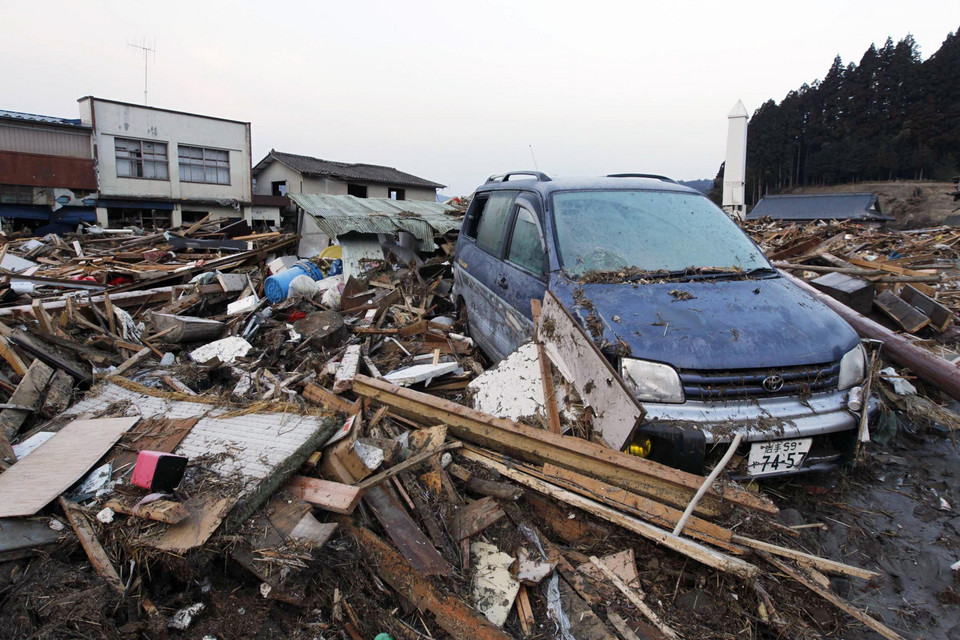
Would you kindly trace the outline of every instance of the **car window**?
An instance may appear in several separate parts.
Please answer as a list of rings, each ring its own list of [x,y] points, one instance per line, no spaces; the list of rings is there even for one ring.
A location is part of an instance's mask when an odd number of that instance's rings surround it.
[[[539,275],[543,273],[544,257],[539,230],[532,213],[528,209],[520,208],[515,221],[508,257],[509,261]]]
[[[479,216],[477,223],[476,242],[478,247],[494,255],[499,257],[503,236],[503,232],[514,202],[517,192],[511,191],[509,192],[498,192],[490,196]]]

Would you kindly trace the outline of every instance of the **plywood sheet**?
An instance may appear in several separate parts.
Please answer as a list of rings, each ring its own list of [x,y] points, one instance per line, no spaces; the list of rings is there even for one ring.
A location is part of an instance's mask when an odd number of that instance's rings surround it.
[[[127,417],[89,420],[74,420],[25,458],[0,475],[0,517],[27,516],[34,514],[72,485],[91,469],[104,454],[138,421],[140,417]]]
[[[638,401],[625,387],[620,377],[583,329],[561,304],[551,291],[546,293],[538,327],[538,332],[548,356],[594,411],[594,430],[613,448],[621,450],[627,445],[635,429],[641,422],[645,414]]]

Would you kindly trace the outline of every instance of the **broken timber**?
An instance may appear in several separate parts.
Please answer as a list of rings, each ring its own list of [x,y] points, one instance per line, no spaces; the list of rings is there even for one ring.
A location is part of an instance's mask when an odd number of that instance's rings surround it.
[[[685,507],[702,483],[703,478],[572,436],[565,436],[525,426],[512,421],[487,415],[456,403],[361,375],[357,375],[354,381],[354,392],[400,410],[422,422],[425,418],[431,423],[445,423],[455,437],[478,445],[495,449],[516,458],[537,464],[549,463],[579,472],[665,503]],[[727,502],[772,514],[779,511],[770,501],[736,486],[725,486],[718,493],[711,488],[695,512],[699,515],[719,513]]]
[[[475,451],[466,450],[461,454],[466,458],[480,463],[523,485],[592,514],[651,540],[706,565],[743,578],[754,578],[759,572],[758,567],[739,559],[728,556],[686,538],[681,538],[641,520],[626,515],[601,503],[583,497],[552,484],[545,482]]]
[[[454,638],[469,638],[473,640],[510,640],[510,636],[498,629],[459,599],[448,592],[439,592],[427,581],[419,578],[414,570],[400,555],[367,529],[355,527],[352,522],[344,522],[344,529],[351,535],[363,552],[363,556],[373,563],[379,576],[388,584],[422,611],[427,610],[434,614],[437,624]]]
[[[284,489],[310,504],[335,513],[346,514],[352,513],[362,496],[362,490],[350,485],[308,477],[295,475],[288,482]]]

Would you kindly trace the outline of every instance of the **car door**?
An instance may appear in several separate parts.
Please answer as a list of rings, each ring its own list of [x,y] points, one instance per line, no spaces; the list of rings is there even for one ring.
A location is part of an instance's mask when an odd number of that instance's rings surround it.
[[[531,201],[521,194],[512,214],[500,275],[496,282],[498,295],[507,303],[508,309],[503,319],[507,327],[505,332],[511,341],[511,351],[533,337],[532,311],[530,304],[532,299],[542,300],[547,286],[547,270],[544,237],[540,220]]]
[[[455,286],[466,310],[471,335],[491,358],[498,361],[510,353],[515,338],[510,338],[503,330],[503,320],[508,305],[494,290],[498,288],[497,281],[503,274],[502,266],[505,241],[518,192],[514,190],[495,190],[477,194],[466,215],[458,243],[454,268]]]

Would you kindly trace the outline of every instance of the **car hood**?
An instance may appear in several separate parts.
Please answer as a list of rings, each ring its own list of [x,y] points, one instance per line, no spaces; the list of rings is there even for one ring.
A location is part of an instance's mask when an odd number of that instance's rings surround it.
[[[599,329],[600,323],[588,321],[590,305],[602,324],[604,343],[621,343],[618,353],[637,358],[667,363],[679,369],[714,370],[799,366],[837,361],[858,343],[858,336],[848,324],[825,305],[813,299],[783,277],[745,280],[706,280],[685,282],[594,284],[579,284],[560,274],[553,274],[550,287],[562,302],[585,326]]]

